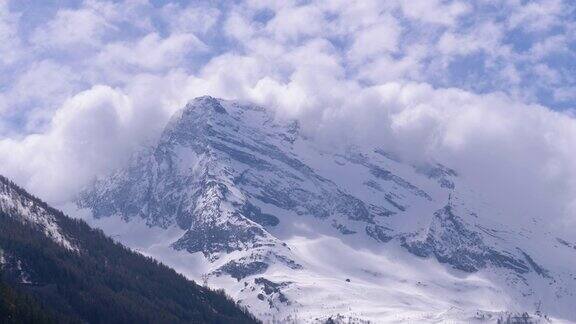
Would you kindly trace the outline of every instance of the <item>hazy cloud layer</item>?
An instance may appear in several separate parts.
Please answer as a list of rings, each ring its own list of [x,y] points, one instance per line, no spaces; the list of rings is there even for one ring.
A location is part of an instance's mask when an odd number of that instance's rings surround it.
[[[156,135],[172,112],[192,97],[204,94],[256,102],[276,111],[279,117],[300,118],[307,132],[321,140],[337,139],[365,145],[382,145],[411,159],[436,159],[459,170],[505,210],[521,217],[546,213],[555,227],[576,223],[576,123],[572,107],[576,107],[576,10],[571,1],[554,0],[548,1],[430,1],[298,1],[196,2],[187,6],[180,2],[132,0],[122,1],[67,1],[69,6],[56,7],[31,1],[0,1],[0,171],[40,195],[57,203],[68,199],[95,176],[122,164],[133,147]]]

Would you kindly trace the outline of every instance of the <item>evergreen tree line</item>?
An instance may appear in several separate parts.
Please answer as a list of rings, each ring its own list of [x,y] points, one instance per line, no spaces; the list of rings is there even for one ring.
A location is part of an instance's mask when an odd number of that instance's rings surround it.
[[[85,222],[69,218],[10,183],[25,199],[30,199],[55,215],[60,227],[70,241],[81,250],[77,251],[67,250],[43,234],[42,230],[29,224],[23,224],[9,215],[9,211],[0,210],[0,247],[4,252],[6,260],[18,260],[20,266],[16,267],[7,262],[0,274],[0,322],[5,323],[240,323],[254,323],[258,321],[245,309],[240,307],[221,291],[214,291],[200,286],[153,259],[136,253],[107,237],[102,231],[90,228]],[[24,284],[18,275],[19,267],[25,272],[29,282]],[[0,178],[0,182],[7,183],[5,178]]]

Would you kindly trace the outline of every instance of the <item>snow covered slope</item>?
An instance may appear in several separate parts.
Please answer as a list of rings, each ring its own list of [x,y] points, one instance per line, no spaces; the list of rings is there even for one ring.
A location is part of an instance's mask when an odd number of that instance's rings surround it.
[[[32,197],[28,193],[24,194],[20,189],[7,179],[0,175],[0,212],[5,213],[22,223],[37,227],[48,237],[67,249],[72,250],[79,250],[62,231],[55,216],[47,205]]]
[[[317,321],[337,316],[379,322],[414,320],[423,321],[495,319],[508,316],[501,312],[528,312],[536,319],[545,316],[576,321],[576,243],[543,230],[545,217],[522,223],[492,207],[466,183],[466,177],[446,166],[433,162],[416,165],[404,162],[382,147],[327,147],[301,134],[297,121],[277,121],[263,108],[202,96],[192,101],[170,120],[157,144],[138,152],[127,167],[99,180],[79,196],[77,206],[90,212],[85,218],[129,246],[163,261],[190,277],[215,287],[221,287],[264,320]]]

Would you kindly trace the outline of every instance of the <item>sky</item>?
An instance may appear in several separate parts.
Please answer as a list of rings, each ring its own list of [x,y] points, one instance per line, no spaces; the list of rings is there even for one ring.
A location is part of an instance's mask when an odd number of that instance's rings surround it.
[[[576,3],[568,0],[525,1],[513,0],[443,1],[439,0],[289,1],[172,1],[150,0],[102,1],[89,0],[0,0],[0,172],[52,203],[66,202],[97,177],[123,165],[133,149],[157,136],[172,113],[196,96],[204,95],[253,102],[271,110],[280,118],[298,118],[307,133],[318,139],[383,146],[413,161],[436,160],[456,169],[501,207],[515,214],[546,215],[554,225],[564,229],[576,225]]]

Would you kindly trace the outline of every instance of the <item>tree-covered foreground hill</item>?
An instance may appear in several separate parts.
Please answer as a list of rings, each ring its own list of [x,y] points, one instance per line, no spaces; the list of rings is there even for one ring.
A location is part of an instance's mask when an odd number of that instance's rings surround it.
[[[213,291],[198,285],[156,261],[136,253],[106,237],[100,230],[92,229],[82,221],[69,218],[23,190],[5,178],[0,176],[0,323],[253,323],[258,321],[220,291]]]

